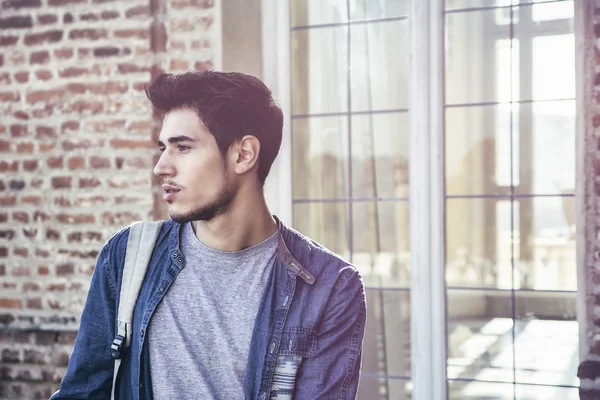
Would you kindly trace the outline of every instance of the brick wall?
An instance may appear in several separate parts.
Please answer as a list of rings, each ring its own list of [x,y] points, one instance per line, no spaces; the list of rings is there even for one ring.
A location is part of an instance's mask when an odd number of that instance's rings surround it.
[[[211,0],[0,0],[0,398],[21,399],[46,398],[56,389],[65,370],[97,255],[103,243],[117,230],[135,220],[162,217],[164,213],[151,172],[158,129],[151,121],[151,110],[142,89],[159,73],[219,67],[220,23],[219,4]]]

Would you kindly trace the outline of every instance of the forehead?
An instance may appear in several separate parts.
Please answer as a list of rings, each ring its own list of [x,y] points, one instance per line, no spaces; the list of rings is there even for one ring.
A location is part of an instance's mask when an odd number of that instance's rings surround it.
[[[194,111],[187,109],[178,109],[168,112],[164,117],[160,134],[160,141],[166,141],[170,137],[182,135],[188,136],[195,139],[201,139],[210,134],[198,116]]]

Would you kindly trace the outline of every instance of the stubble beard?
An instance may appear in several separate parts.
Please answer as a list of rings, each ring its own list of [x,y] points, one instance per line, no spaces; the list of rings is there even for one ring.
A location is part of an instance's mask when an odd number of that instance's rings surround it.
[[[234,197],[234,193],[229,186],[226,181],[217,195],[217,198],[208,204],[202,205],[188,212],[180,214],[171,213],[170,217],[176,222],[181,224],[193,221],[209,221],[219,215],[223,214],[229,209]]]

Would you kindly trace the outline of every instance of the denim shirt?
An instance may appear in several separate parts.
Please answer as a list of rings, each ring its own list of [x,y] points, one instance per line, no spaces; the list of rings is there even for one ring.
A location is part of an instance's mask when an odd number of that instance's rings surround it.
[[[355,398],[358,385],[366,316],[366,302],[363,282],[356,268],[318,244],[279,222],[279,239],[275,262],[256,317],[251,340],[244,386],[245,399],[350,399]],[[111,355],[111,346],[117,330],[116,312],[129,229],[125,228],[113,236],[101,250],[96,264],[73,352],[59,390],[50,399],[110,399],[114,361]],[[116,394],[119,399],[152,399],[147,333],[148,325],[157,306],[186,263],[180,248],[180,224],[169,219],[161,228],[134,311],[131,347],[123,353]],[[164,351],[169,351],[169,343],[163,343]]]

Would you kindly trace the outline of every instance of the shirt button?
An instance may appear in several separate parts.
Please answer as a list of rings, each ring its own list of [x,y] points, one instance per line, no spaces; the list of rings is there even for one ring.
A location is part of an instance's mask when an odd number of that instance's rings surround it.
[[[141,390],[143,388],[143,384],[140,382],[139,386]]]
[[[140,337],[142,337],[143,339],[144,335],[144,331],[143,328],[140,332]]]
[[[161,292],[161,294],[164,290],[165,289],[161,286],[160,288],[159,286],[159,292]]]
[[[265,400],[266,398],[266,392],[263,392],[260,397],[261,400]]]

